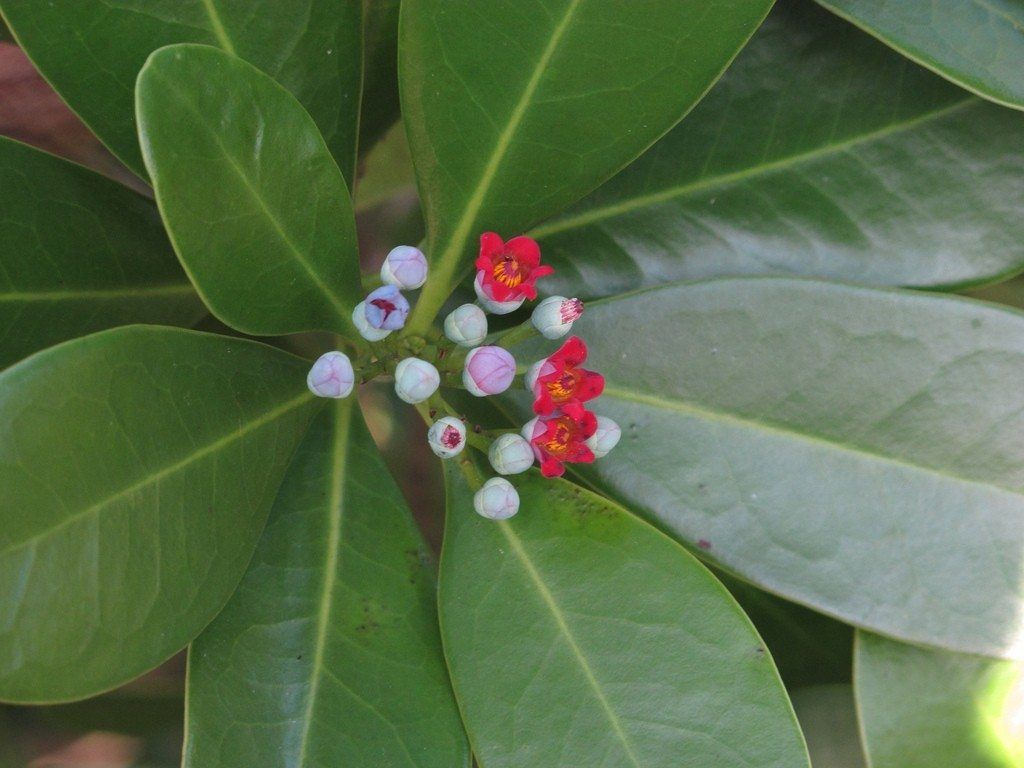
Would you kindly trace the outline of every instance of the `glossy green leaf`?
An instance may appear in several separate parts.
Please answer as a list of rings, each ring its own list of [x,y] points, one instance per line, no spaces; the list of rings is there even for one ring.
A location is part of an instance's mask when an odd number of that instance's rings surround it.
[[[161,49],[149,59],[138,80],[139,131],[160,210],[180,259],[212,312],[229,325],[248,334],[273,335],[312,330],[352,331],[351,310],[361,299],[354,214],[344,180],[310,117],[290,94],[246,62],[209,46],[183,45]]]
[[[191,325],[206,311],[180,267],[165,234],[155,207],[150,201],[91,171],[11,140],[0,138],[0,291],[0,369],[54,343],[110,327],[134,322]]]
[[[194,643],[190,653],[185,767],[214,768],[265,766],[395,766],[450,768],[469,765],[469,753],[443,659],[436,617],[436,592],[428,553],[405,504],[351,399],[324,411],[311,428],[286,477],[250,569],[226,609]]]
[[[82,698],[118,685],[159,664],[188,643],[217,614],[236,587],[253,552],[283,473],[315,410],[304,381],[308,363],[258,343],[169,328],[130,326],[78,339],[40,353],[0,374],[0,595],[0,700],[41,702]]]
[[[593,409],[618,421],[625,431],[621,446],[584,475],[725,567],[766,590],[850,623],[903,639],[995,656],[1024,657],[1020,617],[1024,611],[1024,394],[1024,316],[963,299],[799,280],[751,278],[669,286],[592,304],[573,330],[590,344],[589,366],[605,374],[608,385]],[[526,362],[554,349],[549,341],[517,353]]]
[[[545,292],[597,297],[672,281],[732,275],[789,274],[835,278],[871,284],[951,287],[995,279],[1024,268],[1024,223],[1017,205],[1024,168],[1024,116],[986,103],[912,63],[808,1],[780,3],[736,62],[690,116],[632,165],[571,210],[533,230],[557,273],[543,282]]]
[[[362,73],[361,36],[362,1],[356,0],[119,0],[0,0],[0,8],[26,52],[47,80],[109,148],[138,174],[145,171],[139,150],[134,111],[134,84],[139,71],[152,51],[167,45],[188,42],[215,45],[256,65],[293,93],[311,113],[349,181],[353,178]]]
[[[397,65],[398,53],[398,33],[400,0],[363,0],[363,31],[364,73],[359,132],[359,154],[367,153],[400,117]]]
[[[1024,763],[1024,670],[1019,662],[1000,661],[902,644],[865,632],[858,633],[856,656],[856,695],[865,744],[873,768],[1020,768]]]
[[[823,685],[800,688],[792,693],[792,701],[806,739],[814,768],[868,768],[860,741],[856,710],[852,686],[848,685]]]
[[[517,517],[499,522],[480,518],[472,508],[472,491],[483,479],[473,464],[448,462],[448,523],[442,556],[440,608],[446,656],[474,752],[482,768],[613,766],[691,768],[807,768],[806,752],[790,706],[770,658],[755,631],[721,584],[683,548],[605,499],[561,480],[545,480],[533,472],[514,478],[522,503]]]
[[[1024,55],[1024,7],[1019,0],[817,0],[824,6],[874,35],[905,55],[963,87],[1001,104],[1024,109],[1024,74],[1020,65]]]
[[[705,0],[699,3],[670,0],[632,0],[628,3],[573,0],[406,0],[402,5],[399,72],[403,112],[425,208],[433,273],[421,296],[411,326],[424,331],[474,257],[480,231],[493,229],[508,238],[569,205],[636,157],[697,102],[760,23],[770,7],[772,0]]]

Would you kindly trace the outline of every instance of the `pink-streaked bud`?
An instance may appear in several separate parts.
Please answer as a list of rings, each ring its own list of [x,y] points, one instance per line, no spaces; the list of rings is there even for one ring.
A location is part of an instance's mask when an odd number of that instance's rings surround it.
[[[523,426],[520,433],[528,442],[532,442],[539,434],[545,431],[545,427],[540,422],[539,417],[534,417]]]
[[[359,303],[352,313],[352,319],[353,323],[362,337],[367,340],[373,342],[382,340],[389,335],[392,331],[384,329],[378,329],[371,326],[367,318],[366,311],[366,306],[365,301]]]
[[[381,268],[380,275],[384,283],[396,286],[402,289],[413,290],[422,287],[427,278],[428,268],[426,257],[420,249],[412,246],[398,246],[390,251],[385,259]]]
[[[406,403],[415,404],[425,401],[436,392],[440,384],[440,376],[437,368],[430,363],[421,359],[410,357],[399,362],[395,371],[395,393]]]
[[[471,350],[466,357],[463,374],[463,384],[470,393],[478,397],[499,394],[508,389],[511,385],[516,373],[516,362],[512,355],[505,349],[495,346],[482,346]]]
[[[474,304],[463,304],[449,314],[446,318],[444,324],[445,335],[450,340],[461,346],[470,348],[479,345],[486,337],[488,330],[488,323],[484,311]]]
[[[524,378],[525,389],[532,394],[534,393],[535,386],[544,366],[548,361],[544,359],[533,364],[527,372]]]
[[[582,301],[577,298],[568,298],[560,296],[553,296],[543,300],[534,310],[531,317],[534,327],[546,338],[552,340],[560,338],[568,333],[577,319],[582,315],[584,307]]]
[[[491,445],[488,452],[488,458],[495,471],[502,475],[518,474],[526,471],[532,466],[535,460],[535,455],[532,447],[528,441],[516,434],[506,433],[497,438]]]
[[[607,417],[597,416],[597,429],[593,435],[584,442],[591,450],[596,458],[602,458],[610,453],[621,440],[621,429],[615,421]]]
[[[408,302],[395,285],[383,285],[370,293],[364,301],[365,316],[369,326],[377,329],[398,330],[404,327],[406,319],[410,311],[410,306]]]
[[[487,293],[483,285],[483,278],[484,274],[482,270],[477,273],[474,284],[474,288],[478,297],[481,306],[488,312],[498,315],[508,314],[520,308],[525,301],[525,297],[507,301],[498,301],[490,297]]]
[[[519,496],[516,490],[509,481],[499,477],[489,479],[474,496],[474,509],[480,515],[491,520],[505,520],[515,515],[518,511],[520,503]]]
[[[311,368],[307,376],[307,386],[312,393],[320,397],[339,399],[347,397],[353,392],[355,376],[352,364],[348,356],[339,351],[331,351],[320,356]]]
[[[453,417],[444,417],[433,423],[428,432],[428,441],[433,453],[443,459],[453,458],[462,451],[466,443],[466,428],[462,421]]]

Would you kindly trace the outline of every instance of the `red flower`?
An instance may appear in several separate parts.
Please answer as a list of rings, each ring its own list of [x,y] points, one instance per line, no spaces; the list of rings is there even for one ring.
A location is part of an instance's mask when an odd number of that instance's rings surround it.
[[[579,367],[587,358],[587,349],[582,339],[573,335],[562,346],[541,365],[533,390],[535,398],[533,409],[538,415],[548,415],[559,409],[573,418],[580,418],[584,411],[583,403],[600,396],[604,388],[605,383],[603,375]]]
[[[479,255],[475,263],[481,288],[487,297],[498,302],[514,301],[525,298],[533,300],[537,295],[535,283],[538,278],[551,274],[555,270],[550,266],[540,264],[540,249],[535,240],[524,236],[516,237],[505,243],[497,233],[487,232],[481,235]]]
[[[598,425],[596,416],[590,412],[583,410],[579,418],[574,418],[565,413],[558,413],[552,416],[538,419],[534,424],[532,436],[530,443],[539,462],[543,477],[558,477],[564,474],[564,463],[592,463],[596,457],[585,441],[596,432]]]

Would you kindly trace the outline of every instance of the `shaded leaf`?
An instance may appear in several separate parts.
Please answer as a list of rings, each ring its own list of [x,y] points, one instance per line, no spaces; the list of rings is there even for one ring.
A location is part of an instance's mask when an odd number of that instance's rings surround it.
[[[411,324],[415,331],[424,331],[470,263],[481,231],[494,230],[508,237],[563,209],[635,158],[699,100],[760,23],[770,7],[770,0],[709,0],[699,3],[681,3],[676,0],[634,0],[628,3],[590,3],[579,0],[406,0],[402,6],[400,76],[402,107],[426,214],[433,273],[423,292]]]
[[[191,647],[189,667],[188,716],[185,765],[198,767],[371,765],[453,768],[468,765],[469,753],[442,656],[436,620],[436,592],[428,554],[406,506],[351,399],[323,411],[306,437],[287,475],[250,568],[229,605]]]
[[[209,46],[183,45],[162,49],[151,57],[138,78],[139,133],[161,213],[179,256],[210,309],[227,324],[250,335],[273,335],[312,330],[352,331],[350,312],[361,299],[356,234],[352,205],[342,177],[315,125],[299,103],[275,82],[245,62]]]
[[[873,768],[1016,768],[1024,764],[1024,684],[1020,662],[1000,661],[902,644],[865,632],[857,633],[855,688],[866,747]]]
[[[1024,225],[1017,204],[1024,167],[1024,116],[993,106],[944,81],[809,2],[780,3],[728,72],[690,116],[632,165],[565,214],[533,230],[557,273],[542,284],[546,292],[597,297],[676,280],[734,275],[789,274],[835,278],[872,284],[953,287],[990,280],[1024,269]]]
[[[158,48],[175,43],[200,43],[218,46],[243,58],[266,72],[296,96],[313,116],[348,179],[353,179],[362,73],[361,42],[362,0],[171,0],[0,0],[0,10],[16,33],[20,44],[47,80],[107,146],[139,175],[146,172],[139,151],[134,108],[134,82],[147,57]]]
[[[532,472],[515,478],[522,504],[519,514],[507,522],[486,520],[472,511],[472,491],[483,479],[468,460],[447,463],[448,517],[442,557],[440,607],[445,651],[474,752],[482,768],[610,766],[706,768],[808,766],[806,753],[791,709],[770,658],[752,626],[722,586],[689,554],[658,532],[602,498],[563,481],[544,480]]]
[[[38,354],[0,374],[0,595],[0,700],[42,702],[83,698],[116,686],[159,664],[188,643],[222,608],[244,572],[287,464],[315,409],[303,383],[308,363],[260,344],[174,329],[130,326],[72,341]]]
[[[398,31],[400,0],[363,0],[363,28],[364,74],[359,136],[360,154],[366,154],[400,117],[397,64],[398,54]]]
[[[0,138],[0,299],[0,369],[36,351],[66,339],[123,324],[142,322],[190,325],[206,312],[176,260],[153,203],[120,185],[79,166],[8,139]]]
[[[664,287],[591,304],[574,329],[591,347],[587,367],[604,372],[608,385],[593,409],[618,421],[624,432],[622,445],[583,474],[692,545],[701,544],[706,556],[764,589],[850,623],[899,638],[994,656],[1024,657],[1017,629],[1024,601],[1019,585],[1024,575],[1024,397],[1024,316],[960,298],[868,289],[804,280],[762,278],[721,280]],[[551,351],[552,344],[531,344],[516,353],[524,364]]]
[[[867,768],[860,740],[853,690],[851,685],[818,685],[799,689],[793,692],[792,701],[806,739],[814,768]]]

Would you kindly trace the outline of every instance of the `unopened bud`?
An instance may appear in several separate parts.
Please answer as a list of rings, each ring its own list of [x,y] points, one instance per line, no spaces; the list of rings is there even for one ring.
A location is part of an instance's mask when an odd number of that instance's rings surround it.
[[[428,442],[433,452],[442,459],[452,458],[461,452],[465,446],[466,440],[466,427],[460,420],[453,417],[444,417],[433,423],[428,432]]]
[[[395,285],[385,285],[374,290],[366,297],[364,310],[367,322],[372,328],[392,331],[403,328],[410,309],[409,303]]]
[[[440,376],[435,366],[428,362],[415,357],[408,357],[399,362],[395,371],[395,391],[399,398],[410,404],[416,404],[424,401],[436,392],[440,383]]]
[[[320,356],[311,368],[307,376],[307,386],[312,393],[320,397],[339,399],[349,396],[353,390],[355,379],[353,367],[347,355],[338,351],[331,351]]]
[[[356,306],[352,314],[352,320],[361,336],[371,342],[379,341],[388,336],[392,332],[389,330],[378,329],[371,326],[367,319],[365,301]]]
[[[463,347],[474,347],[480,344],[486,337],[488,330],[488,325],[486,316],[482,309],[473,304],[463,304],[448,315],[445,320],[444,325],[445,334],[448,339]]]
[[[488,458],[495,471],[502,475],[518,474],[524,472],[533,465],[535,458],[533,449],[529,442],[519,435],[507,433],[502,435],[493,442],[488,451]]]
[[[591,450],[596,458],[603,458],[618,444],[621,438],[621,430],[618,424],[612,419],[602,416],[597,416],[597,428],[594,434],[586,440],[586,444]]]
[[[547,362],[546,358],[533,364],[527,372],[524,378],[525,389],[532,394],[534,393],[535,386],[543,368],[543,367]]]
[[[483,517],[494,520],[503,520],[514,516],[518,511],[520,502],[518,493],[511,483],[503,478],[491,478],[475,493],[473,502],[475,511]]]
[[[520,433],[528,442],[532,442],[537,436],[545,431],[544,427],[540,422],[539,417],[534,417],[523,426]]]
[[[513,312],[523,305],[525,298],[524,296],[513,300],[505,301],[498,301],[489,297],[483,286],[483,271],[478,271],[474,284],[475,290],[481,305],[485,310],[493,314],[502,315]]]
[[[412,246],[398,246],[389,252],[382,265],[380,273],[381,278],[385,284],[394,285],[401,289],[412,290],[422,287],[427,278],[428,268],[426,257],[420,249]]]
[[[531,317],[533,325],[545,338],[553,340],[566,335],[571,329],[574,323],[583,314],[583,302],[577,298],[568,298],[560,296],[552,296],[542,301],[534,310]]]
[[[508,389],[514,379],[516,371],[516,363],[512,355],[505,349],[495,346],[482,346],[471,350],[466,357],[463,374],[463,384],[470,393],[479,397],[501,393]]]

